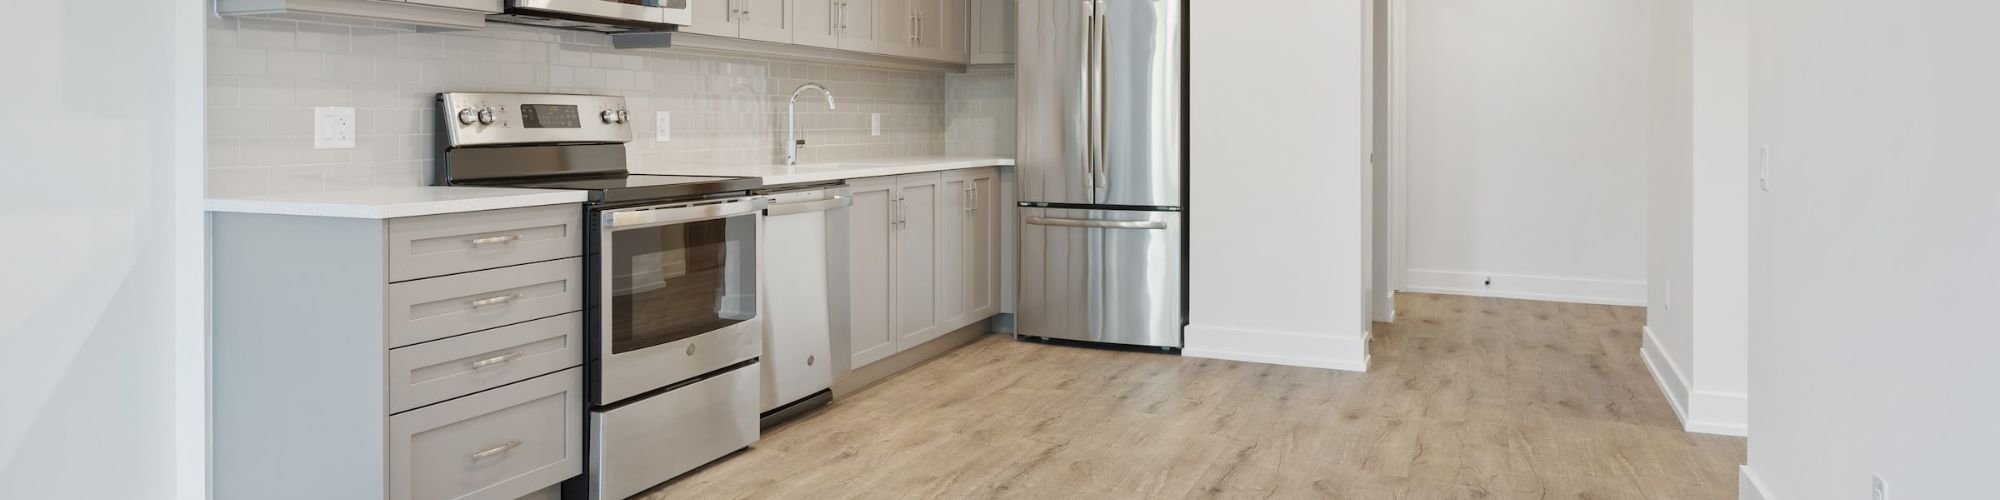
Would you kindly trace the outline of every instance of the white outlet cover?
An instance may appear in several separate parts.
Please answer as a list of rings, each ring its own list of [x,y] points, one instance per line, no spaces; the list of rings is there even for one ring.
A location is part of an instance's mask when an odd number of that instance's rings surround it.
[[[870,124],[871,136],[881,136],[881,113],[870,113]]]
[[[664,111],[656,112],[655,129],[655,136],[654,140],[657,142],[669,142],[671,139],[671,119],[670,112]]]
[[[315,120],[314,147],[318,149],[353,149],[356,145],[356,116],[354,107],[314,107]]]

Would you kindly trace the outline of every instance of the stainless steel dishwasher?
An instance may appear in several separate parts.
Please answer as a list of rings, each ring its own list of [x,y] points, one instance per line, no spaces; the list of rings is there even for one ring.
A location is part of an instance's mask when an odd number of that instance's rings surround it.
[[[775,188],[758,193],[768,200],[765,223],[765,242],[761,247],[765,282],[761,414],[765,428],[830,402],[833,379],[838,372],[833,353],[846,351],[847,330],[847,253],[848,214],[852,201],[845,183]]]

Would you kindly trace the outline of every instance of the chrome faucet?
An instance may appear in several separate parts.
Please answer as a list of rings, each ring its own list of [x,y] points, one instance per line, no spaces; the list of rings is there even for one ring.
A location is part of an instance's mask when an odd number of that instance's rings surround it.
[[[798,161],[798,149],[806,144],[804,140],[797,137],[796,109],[800,95],[807,90],[816,90],[825,95],[829,111],[837,109],[832,92],[818,83],[806,83],[797,88],[792,95],[788,107],[786,149],[786,165],[796,165]]]

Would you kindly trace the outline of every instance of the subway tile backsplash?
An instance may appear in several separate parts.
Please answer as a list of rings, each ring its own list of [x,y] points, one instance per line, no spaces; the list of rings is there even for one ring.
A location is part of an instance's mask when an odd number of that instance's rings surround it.
[[[813,80],[833,89],[840,109],[828,112],[819,98],[800,101],[800,118],[810,145],[801,152],[805,162],[952,154],[1012,154],[1012,76],[988,71],[964,75],[877,69],[683,50],[612,50],[605,35],[496,24],[471,32],[417,32],[335,19],[243,17],[212,20],[209,29],[209,195],[233,196],[427,184],[431,166],[434,95],[446,91],[559,92],[626,96],[635,123],[630,159],[636,166],[682,163],[764,165],[782,161],[785,105],[795,86]],[[358,111],[357,145],[354,149],[313,149],[312,107],[349,105]],[[655,142],[655,111],[672,112],[671,141]],[[869,114],[883,114],[882,136],[870,136]],[[965,97],[948,105],[948,93]]]

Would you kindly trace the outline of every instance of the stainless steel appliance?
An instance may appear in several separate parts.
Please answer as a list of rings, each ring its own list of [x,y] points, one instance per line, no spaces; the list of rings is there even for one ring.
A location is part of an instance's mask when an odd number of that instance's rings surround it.
[[[758,439],[759,360],[763,327],[759,315],[759,245],[765,198],[751,194],[762,185],[756,178],[657,176],[627,173],[624,144],[632,137],[623,97],[585,95],[448,93],[438,95],[440,141],[434,179],[437,184],[585,190],[592,200],[582,215],[585,229],[585,334],[587,408],[578,408],[588,434],[584,479],[570,483],[578,498],[623,499],[744,447]]]
[[[575,29],[613,33],[670,31],[681,25],[692,24],[693,0],[507,0],[505,12],[487,17],[493,21],[568,29]]]
[[[1018,100],[1017,191],[1021,221],[1017,334],[1022,336],[1169,348],[1182,346],[1185,176],[1184,127],[1185,0],[1020,0],[1017,62]]]
[[[769,286],[764,293],[763,381],[761,410],[766,428],[829,402],[836,367],[833,352],[846,352],[847,346],[833,346],[834,339],[846,339],[848,299],[847,223],[852,200],[847,185],[836,183],[771,189],[761,194],[767,198],[763,265],[768,279],[783,286]]]

